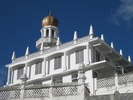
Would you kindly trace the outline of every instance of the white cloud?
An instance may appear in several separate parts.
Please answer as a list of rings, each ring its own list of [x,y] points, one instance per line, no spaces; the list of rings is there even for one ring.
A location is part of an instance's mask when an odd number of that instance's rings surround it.
[[[133,21],[133,0],[120,0],[120,5],[116,11],[113,16],[114,20],[116,23],[116,24],[120,24],[121,21],[127,22],[127,24],[131,24]]]

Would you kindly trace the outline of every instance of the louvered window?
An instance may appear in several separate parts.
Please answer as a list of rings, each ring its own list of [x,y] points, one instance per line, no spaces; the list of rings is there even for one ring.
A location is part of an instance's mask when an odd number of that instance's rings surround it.
[[[61,67],[61,56],[57,57],[54,59],[54,70],[62,68]]]
[[[35,75],[43,73],[42,72],[42,62],[37,62],[35,68]]]
[[[80,63],[84,61],[84,54],[83,50],[78,50],[80,51],[76,51],[76,64]]]
[[[18,67],[17,75],[17,79],[21,79],[19,78],[22,76],[23,72],[23,67],[19,68]]]

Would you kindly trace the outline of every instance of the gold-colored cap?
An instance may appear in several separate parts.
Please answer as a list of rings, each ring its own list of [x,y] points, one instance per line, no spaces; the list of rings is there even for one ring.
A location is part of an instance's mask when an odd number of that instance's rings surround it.
[[[42,20],[42,27],[50,25],[58,27],[58,20],[53,16],[52,15],[51,10],[49,14],[49,15]]]

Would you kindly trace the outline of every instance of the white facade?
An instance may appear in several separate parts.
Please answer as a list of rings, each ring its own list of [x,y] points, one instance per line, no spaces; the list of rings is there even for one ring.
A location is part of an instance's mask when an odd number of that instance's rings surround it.
[[[25,74],[28,78],[26,82],[27,85],[47,84],[60,83],[66,83],[77,82],[80,77],[79,73],[78,72],[79,66],[82,62],[85,66],[83,69],[85,72],[85,76],[86,78],[85,83],[89,84],[89,88],[90,92],[93,95],[104,94],[113,94],[117,89],[120,93],[124,93],[128,90],[131,90],[128,92],[133,92],[130,88],[133,88],[133,74],[129,75],[132,77],[131,82],[132,83],[127,83],[128,87],[120,85],[119,84],[119,75],[126,75],[123,73],[128,73],[132,71],[133,71],[133,66],[130,61],[131,61],[130,56],[128,60],[127,60],[122,56],[122,52],[121,50],[120,54],[115,51],[113,47],[113,43],[112,42],[110,47],[104,40],[103,34],[102,36],[101,34],[101,38],[97,37],[94,37],[94,34],[92,24],[90,27],[90,31],[88,35],[84,37],[78,39],[77,33],[75,31],[73,40],[66,43],[61,44],[60,40],[58,36],[58,29],[56,26],[49,25],[45,26],[41,29],[41,38],[36,42],[36,46],[39,51],[32,54],[29,54],[29,49],[28,47],[25,54],[26,55],[18,58],[15,57],[15,52],[13,52],[12,61],[12,63],[5,65],[8,69],[8,75],[7,82],[6,86],[16,86],[20,84],[21,82],[20,77]],[[49,29],[49,34],[47,34],[47,29]],[[53,29],[53,34],[52,32]],[[121,83],[124,84],[126,83]]]

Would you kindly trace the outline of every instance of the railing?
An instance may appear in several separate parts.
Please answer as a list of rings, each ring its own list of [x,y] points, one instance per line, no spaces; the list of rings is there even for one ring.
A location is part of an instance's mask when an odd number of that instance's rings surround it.
[[[113,77],[109,77],[111,78],[102,79],[98,80],[97,83],[97,88],[110,87],[115,85],[115,78]]]
[[[76,83],[72,84],[72,83],[70,84],[62,84],[50,85],[46,85],[30,86],[25,86],[24,91],[23,89],[23,93],[20,87],[12,88],[14,87],[7,87],[0,89],[0,100],[5,100],[10,99],[8,100],[13,99],[17,99],[21,98],[22,95],[24,99],[25,98],[40,98],[47,97],[49,98],[51,94],[53,97],[62,96],[77,95],[78,93],[78,88],[79,84],[74,84]]]
[[[130,82],[133,82],[133,72],[130,73],[122,74],[118,76],[118,84],[122,84]]]
[[[16,99],[20,98],[20,91],[22,90],[18,89],[21,87],[3,87],[5,88],[0,88],[0,100],[11,99]]]
[[[34,89],[26,89],[24,92],[24,98],[38,98],[45,97],[49,97],[49,88],[38,88]]]
[[[73,95],[77,95],[78,93],[78,86],[68,86],[70,87],[64,86],[66,87],[53,87],[52,89],[53,95],[54,97],[61,96]]]
[[[115,82],[115,77],[110,77],[108,78],[97,80],[97,87],[98,89],[101,88],[115,86],[116,85]],[[117,76],[118,77],[118,81],[117,79],[118,82],[118,85],[125,84],[126,83],[133,82],[133,72],[129,72],[131,73],[122,74]]]

